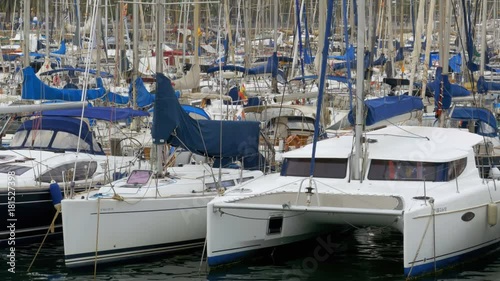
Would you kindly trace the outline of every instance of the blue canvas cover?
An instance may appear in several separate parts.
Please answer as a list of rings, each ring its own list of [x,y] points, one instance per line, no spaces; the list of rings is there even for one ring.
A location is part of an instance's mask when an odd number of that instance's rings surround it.
[[[93,154],[104,155],[104,153],[100,147],[94,147],[93,136],[86,122],[82,122],[78,119],[70,117],[54,116],[43,116],[25,121],[16,131],[29,130],[51,130],[55,132],[62,131],[78,136],[80,135],[81,140],[89,144],[90,150],[85,150],[81,149],[79,151]],[[31,148],[30,145],[25,143],[23,146],[17,147],[11,147],[12,149],[21,148]],[[53,140],[49,143],[49,147],[44,147],[44,149],[50,150]],[[74,143],[75,149],[66,148],[69,151],[76,151],[76,145]],[[81,132],[80,131],[80,125],[82,125]]]
[[[453,56],[449,59],[449,66],[453,72],[458,73],[462,72],[461,71],[462,60],[461,59],[461,54],[459,53]]]
[[[487,109],[483,108],[471,107],[455,107],[452,112],[450,118],[455,119],[466,121],[472,120],[476,121],[475,128],[475,133],[485,136],[490,137],[497,137],[497,122],[495,117],[492,112]],[[463,122],[463,126],[467,127],[467,124]]]
[[[370,126],[378,122],[400,115],[414,111],[419,111],[424,108],[422,100],[418,97],[411,96],[405,95],[400,95],[398,96],[387,96],[385,97],[367,100],[365,102],[365,117],[366,115],[365,124],[366,126]],[[351,110],[348,115],[348,119],[351,124],[354,125],[355,116],[353,110]]]
[[[350,60],[354,60],[355,56],[355,49],[352,44],[346,50],[344,55],[332,56],[327,57],[330,59],[342,60],[346,60],[348,59]]]
[[[183,104],[181,106],[187,114],[193,113],[203,117],[206,119],[210,120],[211,119],[207,112],[201,108],[189,105]],[[154,107],[148,110],[149,113],[153,113],[154,111]]]
[[[486,82],[486,81],[483,75],[478,79],[477,83],[477,87],[478,93],[485,93],[489,91],[500,91],[500,83],[496,82]]]
[[[55,69],[51,70],[41,73],[40,75],[50,75],[61,72],[67,72],[71,76],[75,76],[75,72],[83,72],[87,71],[83,68],[65,67]],[[113,74],[112,74],[108,72],[100,71],[98,76],[105,78],[114,78]],[[97,75],[97,70],[93,69],[88,69],[90,70],[87,70],[89,74],[96,75]]]
[[[141,77],[139,77],[135,80],[135,84],[137,89],[137,95],[136,102],[138,107],[147,107],[153,104],[153,103],[155,99],[155,94],[152,94],[147,90]],[[132,100],[133,94],[133,84],[131,83],[129,87],[129,100]]]
[[[43,82],[36,76],[33,67],[27,67],[23,69],[22,97],[23,99],[34,100],[54,100],[77,101],[81,101],[83,96],[83,90],[79,89],[60,89],[51,87]],[[104,96],[106,92],[100,77],[96,77],[97,88],[87,90],[86,100],[92,100],[100,98]]]
[[[254,168],[258,168],[260,156],[258,149],[260,128],[259,129],[260,122],[244,121],[197,120],[190,117],[183,109],[179,103],[174,90],[169,79],[159,72],[157,75],[157,93],[155,99],[155,108],[153,116],[152,134],[153,144],[163,144],[167,143],[175,147],[182,147],[194,153],[215,158],[229,158],[234,161],[239,160],[243,162],[246,169]],[[221,130],[224,135],[221,140]]]
[[[448,109],[450,106],[452,97],[459,97],[468,96],[472,93],[465,88],[459,85],[455,84],[451,84],[447,75],[443,76],[442,74],[442,67],[437,67],[436,70],[435,80],[427,85],[427,89],[435,96],[435,101],[436,107],[439,100],[440,91],[441,85],[441,80],[443,83],[443,92],[442,109]]]
[[[137,110],[130,108],[101,107],[91,107],[84,109],[83,116],[85,118],[103,120],[113,122],[123,120],[134,117],[140,117],[149,116],[148,112]],[[43,116],[54,116],[77,117],[82,117],[82,111],[81,107],[76,109],[50,110],[42,111],[41,114]]]
[[[102,99],[107,102],[109,102],[117,104],[128,104],[130,100],[128,96],[123,96],[119,94],[111,92],[108,92]]]

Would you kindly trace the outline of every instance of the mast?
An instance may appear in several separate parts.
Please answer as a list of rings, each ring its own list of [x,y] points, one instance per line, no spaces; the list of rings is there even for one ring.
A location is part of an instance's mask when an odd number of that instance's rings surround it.
[[[356,107],[355,130],[355,147],[353,161],[353,179],[361,180],[361,175],[360,164],[362,153],[361,140],[363,131],[364,115],[363,110],[364,112],[364,63],[365,33],[366,26],[365,19],[365,0],[357,0],[357,7],[358,20],[357,33],[357,52],[356,56],[357,60],[356,71],[357,76],[356,79]]]
[[[277,63],[277,50],[278,41],[277,43],[278,35],[278,0],[274,0],[274,41],[273,58],[273,62],[275,58]],[[275,67],[273,64],[272,77],[272,92],[274,93],[278,93],[278,87],[276,73],[277,71],[273,68],[277,68],[277,64]]]
[[[482,1],[482,9],[481,30],[481,43],[480,64],[480,74],[479,72],[480,77],[484,77],[485,62],[486,48],[486,34],[487,6],[487,1]]]
[[[327,68],[327,61],[329,45],[329,36],[331,28],[332,15],[333,7],[333,0],[328,0],[327,4],[323,1],[318,5],[326,11],[325,25],[320,24],[320,26],[325,26],[325,33],[321,34],[323,41],[322,48],[321,65],[319,73],[319,80],[318,97],[314,130],[313,142],[311,162],[310,171],[310,177],[314,176],[315,163],[316,145],[318,140],[320,119],[321,114],[324,91],[325,79]],[[319,12],[323,14],[322,10]],[[324,6],[327,5],[326,9]]]
[[[393,24],[392,11],[392,1],[386,1],[385,6],[386,4],[386,13],[387,17],[386,24],[389,42],[388,45],[389,54],[389,59],[390,69],[386,69],[387,76],[391,78],[394,77],[394,39],[393,37],[394,29],[392,25]],[[435,0],[430,0],[433,1]]]
[[[231,62],[234,63],[234,50],[233,46],[231,30],[230,19],[229,8],[229,4],[228,0],[225,0],[224,3],[224,9],[225,19],[226,23],[225,23],[227,35],[228,37],[228,49],[230,50],[226,50],[226,53],[228,53],[231,59]],[[225,63],[229,63],[227,57]]]
[[[24,54],[23,59],[24,67],[26,67],[30,65],[30,61],[29,50],[29,35],[30,29],[29,31],[30,23],[30,0],[26,0],[24,1],[23,22],[23,34]]]
[[[434,20],[435,0],[430,0],[428,18],[426,36],[426,46],[424,60],[424,70],[423,75],[421,95],[422,99],[424,99],[426,89],[427,85],[427,73],[429,68],[430,58],[430,53],[432,42],[432,28]]]
[[[133,68],[132,89],[133,93],[132,98],[132,103],[133,109],[137,109],[137,90],[136,81],[138,77],[139,55],[139,46],[138,48],[139,40],[139,30],[138,21],[139,7],[139,3],[134,3],[133,6]]]
[[[49,44],[49,20],[48,22],[49,16],[49,0],[45,0],[45,15],[44,19],[45,25],[46,43],[46,48],[45,46],[46,52],[46,59],[49,60],[50,51]]]
[[[194,61],[192,62],[192,66],[196,65],[194,64],[199,64],[199,45],[200,47],[198,30],[200,27],[199,21],[200,13],[200,4],[201,3],[197,2],[194,5],[194,20],[193,24],[194,24],[193,32],[192,36],[194,37]]]
[[[417,18],[417,22],[414,39],[414,44],[413,48],[411,65],[410,72],[409,95],[412,95],[415,73],[417,70],[417,64],[420,60],[421,44],[421,36],[423,27],[424,17],[424,7],[425,1],[423,0],[419,0],[419,5]],[[426,74],[424,72],[424,77]]]
[[[156,73],[163,73],[163,53],[162,46],[164,38],[164,16],[165,8],[163,4],[165,0],[157,0],[156,21],[156,28],[157,26],[156,35]],[[164,143],[161,143],[162,140],[156,140],[160,142],[154,142],[154,148],[156,157],[156,165],[155,170],[157,175],[160,175],[163,171],[163,160],[162,162],[163,154]],[[158,80],[156,80],[156,88],[158,91]]]
[[[79,47],[77,48],[81,48],[80,39],[81,39],[80,32],[80,13],[79,8],[80,4],[79,0],[74,0],[75,12],[76,21],[76,25],[75,34],[73,38],[73,44],[77,46]]]
[[[243,9],[244,17],[244,22],[245,38],[244,47],[245,51],[244,62],[245,69],[249,69],[251,61],[250,60],[252,54],[251,43],[250,23],[251,11],[251,5],[250,1],[244,1],[245,8]]]

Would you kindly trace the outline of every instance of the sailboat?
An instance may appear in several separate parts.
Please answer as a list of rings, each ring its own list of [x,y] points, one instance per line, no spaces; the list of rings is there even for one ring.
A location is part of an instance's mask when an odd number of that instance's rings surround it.
[[[82,191],[89,187],[104,184],[112,180],[127,176],[132,169],[142,167],[148,167],[148,163],[134,156],[107,156],[91,130],[88,119],[101,120],[112,122],[138,116],[147,116],[148,112],[136,111],[129,109],[120,109],[97,107],[87,109],[82,113],[81,103],[74,103],[81,108],[49,110],[43,110],[40,116],[35,116],[23,122],[10,141],[10,146],[0,151],[0,168],[1,180],[0,197],[3,202],[0,207],[3,212],[2,217],[6,223],[11,219],[7,216],[12,213],[16,223],[16,245],[30,241],[37,241],[46,234],[56,211],[53,204],[58,204],[62,193],[66,196]],[[7,244],[11,236],[8,229],[2,229],[0,233],[0,244]],[[54,223],[52,234],[60,235],[62,230],[60,216]],[[31,108],[53,108],[43,104],[23,106]],[[11,208],[11,203],[15,205],[15,212],[8,212]],[[50,104],[61,108],[61,104]],[[52,191],[51,186],[58,187]],[[79,120],[82,115],[85,120]]]
[[[177,165],[170,166],[164,170],[160,167],[155,170],[136,169],[126,178],[62,201],[65,263],[70,267],[89,265],[195,248],[203,245],[206,232],[206,205],[220,191],[233,186],[246,185],[263,175],[261,171],[252,167],[249,160],[256,159],[255,154],[258,150],[259,122],[197,120],[191,118],[178,103],[171,81],[162,74],[158,73],[156,79],[158,85],[155,100],[155,109],[153,123],[153,139],[156,144],[168,144],[186,149],[188,154],[176,154],[178,164],[179,158],[187,156],[187,160]],[[231,167],[232,160],[240,159],[239,168]],[[232,135],[231,140],[221,137],[220,133]],[[230,164],[217,168],[216,164],[224,164],[228,159]],[[214,165],[210,165],[206,159],[212,159]],[[171,156],[167,161],[177,162]]]
[[[464,129],[452,128],[392,125],[367,132],[362,129],[366,122],[362,104],[363,74],[361,61],[358,66],[356,119],[355,137],[347,135],[315,142],[304,147],[283,154],[283,164],[281,173],[266,175],[244,186],[231,188],[210,202],[207,208],[207,262],[211,268],[237,261],[275,248],[354,226],[380,226],[391,227],[403,233],[403,268],[405,277],[414,277],[428,273],[433,273],[472,258],[477,258],[498,248],[500,229],[498,222],[500,191],[496,187],[499,177],[498,169],[491,168],[489,173],[481,173],[475,159],[487,159],[491,154],[485,147],[483,137]],[[364,26],[364,1],[358,1],[359,26]],[[358,34],[358,50],[363,51],[364,31]],[[322,261],[323,253],[315,253],[316,262]],[[331,14],[332,1],[328,1],[328,14]]]

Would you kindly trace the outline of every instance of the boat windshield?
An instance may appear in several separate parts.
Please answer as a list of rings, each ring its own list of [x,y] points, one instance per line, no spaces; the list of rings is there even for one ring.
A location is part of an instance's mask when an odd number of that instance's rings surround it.
[[[347,158],[315,158],[315,164],[314,177],[323,178],[345,178],[347,170]],[[286,158],[283,163],[281,172],[281,176],[289,176],[308,177],[310,173],[311,158]]]
[[[375,159],[371,160],[370,168],[368,174],[368,180],[413,181],[420,181],[443,182],[452,180],[459,176],[465,169],[467,162],[467,158],[463,158],[455,161],[438,163],[432,162],[405,161],[395,160],[379,160]]]

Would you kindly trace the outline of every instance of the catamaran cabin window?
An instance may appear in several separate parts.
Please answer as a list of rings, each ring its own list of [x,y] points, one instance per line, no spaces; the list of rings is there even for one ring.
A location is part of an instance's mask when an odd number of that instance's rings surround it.
[[[38,181],[50,183],[53,179],[57,182],[62,182],[66,181],[68,182],[73,180],[73,170],[74,172],[74,180],[79,181],[87,179],[91,179],[97,168],[97,162],[93,161],[82,161],[76,163],[76,168],[74,171],[75,165],[74,163],[64,164],[49,170],[40,176],[37,180]]]
[[[347,159],[327,158],[316,158],[315,161],[314,177],[323,178],[345,178],[347,170]],[[281,172],[281,176],[289,176],[308,177],[310,174],[311,158],[286,158],[283,163]]]
[[[467,163],[467,158],[463,158],[455,161],[440,163],[409,161],[387,160],[371,160],[368,176],[368,180],[383,180],[406,181],[427,181],[440,182],[453,180],[463,172]]]

